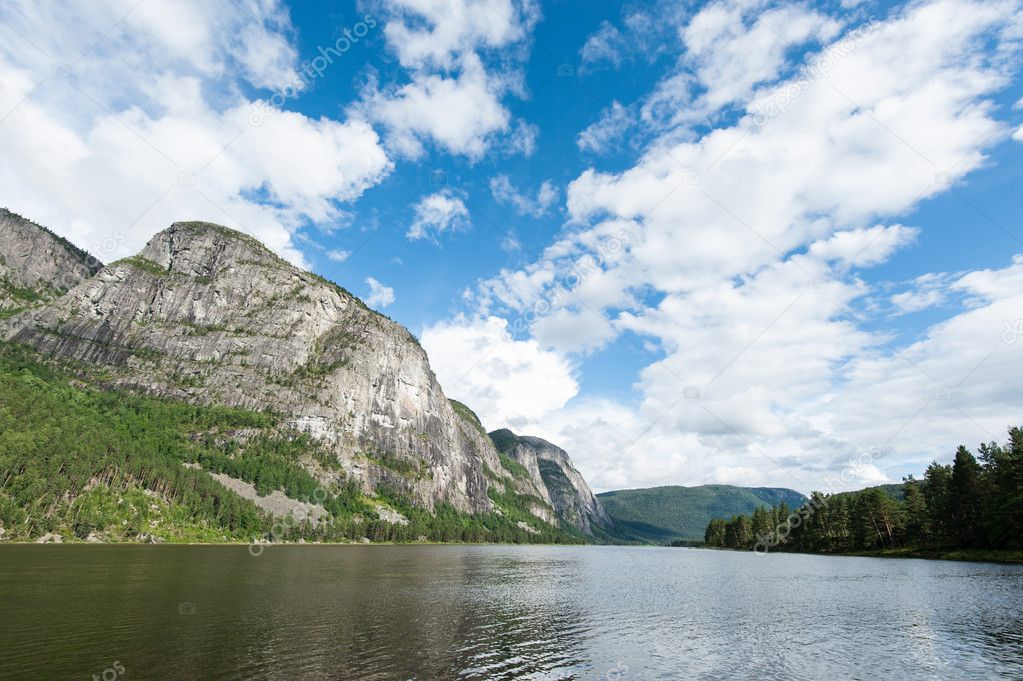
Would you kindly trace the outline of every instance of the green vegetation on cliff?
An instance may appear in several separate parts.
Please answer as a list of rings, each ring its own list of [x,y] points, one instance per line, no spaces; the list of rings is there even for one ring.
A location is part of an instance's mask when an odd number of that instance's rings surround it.
[[[376,499],[365,497],[356,481],[346,478],[333,457],[307,436],[284,430],[275,415],[221,407],[204,406],[95,388],[82,378],[46,364],[32,351],[5,342],[0,347],[0,539],[30,541],[52,533],[71,539],[97,538],[108,541],[249,541],[256,539],[343,541],[367,538],[378,541],[566,542],[575,538],[532,517],[529,531],[519,525],[528,498],[509,489],[498,497],[500,512],[470,516],[442,503],[431,513],[412,505],[400,492],[381,488]],[[320,523],[281,521],[219,483],[210,473],[220,473],[251,483],[261,495],[280,490],[292,499],[320,505],[329,513]],[[382,502],[405,515],[409,523],[393,523],[378,519],[374,506]],[[332,483],[322,484],[312,475],[311,470],[328,471]]]

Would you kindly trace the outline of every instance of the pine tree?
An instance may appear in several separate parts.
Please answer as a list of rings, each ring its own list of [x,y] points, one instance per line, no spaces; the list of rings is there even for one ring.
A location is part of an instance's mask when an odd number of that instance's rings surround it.
[[[983,544],[981,520],[981,468],[974,456],[964,446],[960,446],[957,451],[952,469],[950,489],[950,506],[953,532],[957,546],[974,546]]]
[[[952,541],[952,536],[950,519],[951,515],[950,501],[951,487],[951,467],[940,465],[933,461],[924,473],[924,496],[929,513],[931,534],[936,544],[944,545]]]
[[[930,526],[931,521],[924,493],[921,489],[922,483],[915,480],[912,475],[904,479],[905,493],[904,504],[906,515],[906,543],[911,546],[928,546],[932,541]]]

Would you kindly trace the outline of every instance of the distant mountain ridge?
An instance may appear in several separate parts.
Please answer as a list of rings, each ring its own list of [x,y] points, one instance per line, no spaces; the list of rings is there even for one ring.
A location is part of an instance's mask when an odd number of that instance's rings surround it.
[[[679,539],[702,540],[707,525],[712,519],[750,513],[759,506],[773,507],[784,501],[791,509],[797,507],[807,499],[804,495],[792,489],[762,487],[752,488],[727,485],[703,485],[694,487],[672,486],[604,492],[597,495],[614,524],[617,533],[625,539],[655,543],[664,543]]]

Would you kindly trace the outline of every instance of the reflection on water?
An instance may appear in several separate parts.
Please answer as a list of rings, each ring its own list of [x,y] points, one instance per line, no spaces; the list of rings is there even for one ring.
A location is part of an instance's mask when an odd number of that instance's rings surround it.
[[[274,546],[255,558],[243,547],[101,546],[0,547],[0,679],[213,679],[421,679],[888,678],[911,679],[1023,678],[1023,567],[982,564],[786,555],[760,557],[745,553],[628,547]]]

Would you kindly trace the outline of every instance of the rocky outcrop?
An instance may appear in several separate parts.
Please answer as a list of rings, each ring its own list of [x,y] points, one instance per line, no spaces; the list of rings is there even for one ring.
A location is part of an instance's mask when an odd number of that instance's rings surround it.
[[[493,485],[502,490],[506,473],[490,440],[455,411],[445,397],[418,342],[406,329],[373,311],[340,286],[288,264],[248,235],[208,223],[177,223],[155,236],[138,256],[112,263],[47,306],[7,321],[0,334],[54,357],[101,368],[107,384],[185,400],[273,411],[285,415],[288,424],[323,441],[368,493],[384,484],[400,490],[427,509],[444,500],[466,513],[494,510],[488,491]]]
[[[21,310],[38,306],[59,297],[72,288],[95,274],[103,266],[98,260],[50,231],[5,209],[0,209],[0,316],[7,316]]]
[[[552,506],[563,521],[578,528],[587,534],[593,534],[595,527],[606,529],[611,528],[611,519],[580,473],[572,464],[568,454],[562,449],[540,438],[527,436],[519,436],[506,428],[490,433],[490,437],[501,454],[508,457],[524,468],[530,479],[542,481],[540,492],[543,499]]]
[[[98,269],[84,253],[35,224],[5,213],[4,252],[9,280],[47,293],[34,306],[0,318],[0,338],[25,344],[110,386],[196,403],[226,405],[281,414],[286,428],[309,433],[336,457],[342,469],[370,495],[384,485],[429,510],[442,501],[467,514],[522,509],[551,525],[570,524],[587,533],[608,523],[606,514],[563,450],[536,438],[516,439],[503,457],[471,409],[446,398],[419,343],[405,328],[372,310],[341,286],[291,265],[246,234],[207,222],[179,222],[153,237],[141,253]],[[379,512],[387,522],[408,522],[401,516],[381,504]],[[333,483],[337,474],[312,465],[309,472]]]

